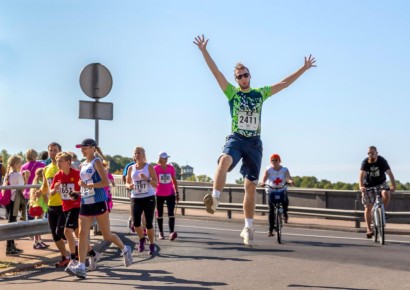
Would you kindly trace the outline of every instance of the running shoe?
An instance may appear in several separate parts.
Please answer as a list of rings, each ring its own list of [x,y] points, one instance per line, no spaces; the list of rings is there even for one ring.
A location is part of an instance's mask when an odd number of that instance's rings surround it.
[[[158,238],[160,240],[164,240],[164,233],[162,232],[160,232]]]
[[[94,250],[95,254],[95,256],[90,256],[88,260],[89,260],[89,265],[87,269],[87,271],[92,271],[96,270],[98,261],[100,260],[102,255],[98,252]]]
[[[155,244],[150,244],[149,247],[149,253],[150,255],[154,255],[155,253]]]
[[[16,252],[20,253],[24,252],[22,251],[24,250],[17,248],[17,243],[14,243],[13,247]]]
[[[68,263],[69,265],[70,259],[65,259],[67,258],[63,257],[62,260],[56,263],[55,262],[55,267],[58,268],[63,268],[67,267]]]
[[[145,244],[146,240],[144,237],[140,239],[139,243],[138,252],[143,252],[145,249]]]
[[[81,279],[86,279],[86,270],[82,268],[78,265],[74,267],[67,267],[65,268],[65,272],[72,276],[76,276]]]
[[[126,252],[124,253],[123,254],[124,265],[127,267],[130,266],[133,262],[132,249],[128,245],[124,246],[126,247]]]
[[[42,248],[40,243],[39,242],[35,242],[33,245],[33,249],[41,249]]]
[[[68,264],[66,269],[69,268],[73,268],[78,266],[79,264],[78,260],[73,259],[72,258]],[[74,275],[70,272],[67,272],[66,270],[64,271],[71,275]]]
[[[203,201],[206,207],[206,211],[211,214],[215,214],[214,213],[219,204],[219,199],[215,197],[210,194],[208,194],[204,197]]]
[[[169,236],[169,240],[173,241],[174,240],[177,238],[177,232],[172,232]]]
[[[132,223],[132,218],[130,217],[128,221],[128,225],[129,231],[130,233],[130,231],[134,233],[135,231],[135,229]]]
[[[255,230],[253,227],[245,227],[242,231],[240,235],[244,240],[244,244],[248,246],[253,246],[253,234]]]
[[[47,248],[49,247],[49,245],[40,240],[39,243],[41,244],[41,248],[44,248],[42,249]]]

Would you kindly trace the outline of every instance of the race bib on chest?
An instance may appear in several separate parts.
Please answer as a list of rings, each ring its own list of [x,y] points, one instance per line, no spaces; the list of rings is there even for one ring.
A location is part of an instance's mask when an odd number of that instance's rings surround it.
[[[137,194],[143,194],[148,193],[148,182],[145,180],[134,181],[134,188],[135,186],[134,193]]]
[[[74,190],[74,185],[75,184],[71,183],[66,184],[64,183],[60,185],[60,194],[62,199],[65,200],[71,200],[70,197],[70,192],[71,194]]]
[[[94,197],[95,193],[94,188],[86,188],[82,187],[81,190],[81,196],[83,199],[84,200],[84,204],[90,204],[94,203]],[[91,180],[89,180],[86,182],[88,186],[89,185],[93,184],[93,181]]]
[[[238,114],[238,127],[239,129],[253,131],[257,131],[259,127],[259,118],[260,114],[259,113],[243,111],[239,111]]]
[[[171,183],[172,178],[171,175],[172,174],[159,174],[159,183],[163,184],[167,184]]]

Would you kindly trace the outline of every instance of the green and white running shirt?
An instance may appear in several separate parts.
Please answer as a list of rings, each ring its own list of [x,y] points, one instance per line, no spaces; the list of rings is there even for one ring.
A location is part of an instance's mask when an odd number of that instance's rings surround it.
[[[224,93],[228,99],[230,108],[232,133],[237,133],[246,137],[260,136],[261,130],[261,122],[262,104],[267,98],[271,96],[271,87],[267,86],[257,89],[251,88],[249,92],[246,93],[241,91],[240,88],[235,88],[230,82]]]

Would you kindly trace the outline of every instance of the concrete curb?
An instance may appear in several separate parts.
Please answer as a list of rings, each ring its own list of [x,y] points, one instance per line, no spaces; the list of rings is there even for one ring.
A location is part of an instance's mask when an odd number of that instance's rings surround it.
[[[8,261],[0,261],[0,264],[6,265],[6,268],[0,268],[0,276],[3,276],[12,273],[32,269],[38,266],[43,265],[52,265],[57,262],[61,259],[60,253],[55,253],[53,252],[44,256],[39,256],[35,259],[29,259],[19,262],[15,263]],[[97,237],[97,241],[93,244],[93,248],[98,252],[102,253],[109,247],[111,243],[102,239],[102,238]]]

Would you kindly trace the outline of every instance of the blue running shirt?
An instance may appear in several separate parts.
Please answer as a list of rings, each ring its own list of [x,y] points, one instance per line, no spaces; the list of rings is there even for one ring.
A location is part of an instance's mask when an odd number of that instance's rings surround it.
[[[87,188],[81,187],[81,204],[92,204],[100,202],[107,201],[107,196],[104,188]],[[95,158],[90,162],[84,161],[81,167],[80,176],[82,181],[88,184],[92,184],[100,182],[101,178],[94,166],[95,161],[100,158]]]

